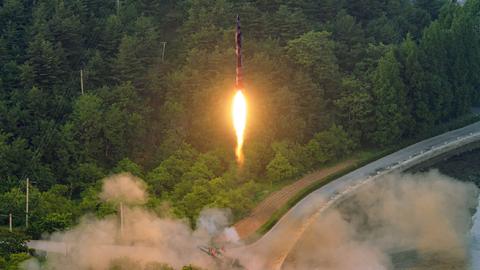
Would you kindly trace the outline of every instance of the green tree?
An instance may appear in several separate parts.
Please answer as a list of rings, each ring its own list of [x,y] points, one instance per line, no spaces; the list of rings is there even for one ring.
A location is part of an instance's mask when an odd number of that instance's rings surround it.
[[[386,44],[394,43],[398,42],[402,35],[402,34],[399,30],[395,25],[395,23],[384,14],[384,15],[380,17],[370,21],[368,25],[366,30],[369,36],[374,37],[376,41],[385,43]]]
[[[350,153],[356,146],[352,139],[349,136],[343,129],[341,126],[333,125],[329,130],[317,133],[306,145],[306,151],[309,157],[305,159],[312,167],[316,167],[332,161],[337,160],[345,156]]]
[[[77,163],[75,167],[71,171],[67,178],[67,182],[69,186],[70,197],[76,198],[80,197],[81,192],[87,189],[91,186],[97,181],[103,178],[107,174],[104,170],[95,163],[91,162],[86,162],[84,163]]]
[[[122,39],[122,32],[123,28],[119,17],[115,15],[111,15],[106,18],[106,21],[99,41],[98,46],[104,55],[109,58],[114,57],[118,50],[119,45]]]
[[[12,214],[14,218],[13,220],[14,226],[24,226],[25,222],[25,191],[18,188],[13,188],[7,192],[2,192],[0,195],[0,204],[2,211],[2,215]],[[36,195],[36,190],[32,189],[32,198],[38,198],[37,193]],[[7,224],[8,221],[6,219],[2,219],[4,220],[3,224]]]
[[[71,133],[73,137],[78,144],[79,149],[81,153],[82,159],[100,157],[103,155],[104,151],[101,138],[102,138],[102,120],[103,116],[101,105],[102,107],[102,100],[97,95],[91,94],[85,94],[77,99],[74,105],[74,109],[70,117],[72,119],[65,125],[65,132]]]
[[[329,21],[333,18],[334,18],[336,14],[342,3],[338,1],[332,0],[327,0],[323,1],[313,1],[316,5],[318,10],[315,15],[317,19],[321,21],[321,22],[325,22]]]
[[[422,38],[419,45],[421,52],[420,57],[420,62],[426,73],[425,82],[427,84],[426,88],[433,92],[430,97],[430,111],[435,114],[434,118],[439,121],[444,121],[449,119],[453,112],[452,102],[454,98],[451,82],[449,81],[448,74],[449,61],[450,57],[448,54],[447,44],[451,42],[445,29],[442,29],[442,26],[439,21],[434,21],[424,30]]]
[[[449,1],[443,0],[417,0],[413,3],[419,7],[423,9],[429,13],[433,19],[437,18],[443,5],[444,5]]]
[[[6,177],[4,184],[0,187],[0,191],[3,192],[7,191],[11,188],[19,185],[19,181],[24,180],[22,179],[27,173],[31,173],[33,168],[36,166],[30,162],[33,158],[34,154],[28,147],[28,144],[26,140],[21,138],[14,138],[12,134],[0,132],[0,174]]]
[[[8,258],[12,254],[27,252],[28,249],[26,245],[26,241],[30,238],[28,236],[22,233],[14,232],[10,232],[6,229],[2,228],[0,231],[0,236],[2,240],[0,243],[0,257]]]
[[[213,201],[208,207],[215,207],[222,208],[231,209],[233,214],[234,219],[237,220],[247,215],[252,210],[255,205],[254,201],[259,189],[258,185],[252,181],[250,181],[239,187],[231,188],[223,188],[216,192],[214,196]]]
[[[25,253],[19,253],[11,254],[7,262],[5,270],[20,270],[20,264],[31,257],[28,253],[24,252]]]
[[[206,187],[204,182],[197,181],[197,184],[192,187],[190,192],[184,196],[178,205],[177,208],[183,216],[189,218],[191,224],[195,224],[195,222],[201,210],[207,205],[211,203],[213,198],[207,187]]]
[[[30,231],[34,230],[35,231],[34,235],[39,236],[44,233],[51,233],[65,230],[69,228],[73,225],[72,215],[67,213],[61,214],[55,213],[51,213],[44,217],[40,220],[32,225],[33,228],[30,229]]]
[[[149,173],[148,174],[146,179],[154,194],[159,195],[163,194],[161,193],[172,191],[178,181],[178,179],[176,179],[169,173],[167,168],[164,166],[160,165]]]
[[[132,161],[128,158],[123,158],[125,159],[120,160],[117,164],[113,170],[114,173],[119,174],[117,173],[127,172],[140,178],[143,178],[143,170],[140,165],[137,164]]]
[[[388,5],[386,1],[376,0],[346,0],[344,3],[344,7],[347,9],[348,13],[357,18],[360,22],[365,22],[380,16],[385,9],[387,5]],[[367,6],[369,8],[363,8]]]
[[[23,68],[22,78],[27,87],[37,86],[45,91],[51,92],[53,87],[62,77],[62,72],[60,69],[60,64],[59,53],[54,47],[52,43],[44,39],[41,35],[37,35],[29,45],[29,47],[27,51],[29,59]]]
[[[288,53],[296,63],[302,66],[312,74],[312,76],[321,88],[325,89],[327,98],[334,98],[336,94],[336,89],[338,85],[339,72],[336,57],[334,53],[335,42],[331,40],[331,34],[327,32],[315,32],[311,31],[306,33],[299,38],[289,41],[287,47]]]
[[[298,169],[291,165],[287,158],[282,155],[279,151],[266,167],[268,179],[273,182],[280,182],[284,180],[287,180],[292,178],[298,174]]]
[[[7,262],[5,258],[1,257],[0,258],[0,267],[2,267],[2,269],[5,269],[7,265]]]
[[[375,121],[376,127],[373,136],[373,140],[380,145],[386,145],[399,140],[403,134],[404,127],[408,120],[408,110],[406,106],[406,89],[400,75],[401,67],[395,57],[394,49],[390,49],[380,60],[372,79],[373,83],[373,95],[375,99],[376,112],[375,113]]]
[[[60,185],[56,185],[46,192],[34,192],[31,197],[30,210],[30,222],[31,226],[28,229],[29,234],[36,238],[40,238],[42,234],[46,232],[50,233],[63,230],[73,225],[74,217],[78,214],[77,209],[72,201],[65,196],[69,196],[68,187],[66,186]]]
[[[292,10],[292,9],[285,5],[280,5],[275,13],[271,14],[270,18],[267,21],[267,34],[271,37],[275,39],[280,39],[283,43],[287,41],[297,37],[304,33],[309,29],[307,20],[305,16],[301,10],[297,9]]]
[[[364,36],[364,31],[360,23],[358,23],[354,17],[347,14],[345,10],[341,10],[337,15],[333,21],[331,22],[329,27],[332,34],[332,38],[336,41],[333,47],[335,54],[338,59],[338,63],[342,70],[349,72],[353,71],[355,64],[362,58],[363,50],[366,40]]]
[[[114,64],[117,76],[116,77],[117,82],[126,82],[128,81],[133,82],[137,82],[141,76],[144,69],[139,58],[136,54],[136,49],[139,44],[139,42],[137,38],[133,36],[124,36],[120,43],[116,60]]]
[[[354,77],[345,77],[342,81],[342,93],[339,99],[335,100],[335,104],[337,108],[339,119],[344,127],[346,127],[346,131],[358,142],[366,142],[370,133],[372,132],[373,120],[373,116],[375,108],[373,105],[373,99],[370,92],[368,90],[368,84]]]
[[[408,109],[412,117],[411,122],[407,125],[406,134],[411,136],[417,133],[424,133],[431,127],[432,127],[436,119],[430,110],[429,99],[431,98],[428,94],[428,90],[425,84],[426,81],[425,74],[420,62],[419,50],[417,46],[410,35],[408,35],[405,41],[400,45],[399,52],[403,68],[403,79],[407,91]]]
[[[260,176],[264,176],[263,175],[266,170],[266,167],[273,158],[275,153],[268,143],[263,141],[255,141],[245,146],[245,156],[248,157],[245,161],[244,168],[246,178],[252,178]]]
[[[55,42],[58,47],[62,48],[64,58],[72,69],[76,70],[83,59],[84,51],[84,38],[82,34],[84,26],[82,24],[78,14],[78,10],[74,10],[63,2],[58,2],[55,6],[55,11],[50,18],[45,18],[48,29],[48,34],[54,37]],[[37,16],[36,20],[41,20]]]
[[[112,215],[116,213],[118,209],[111,203],[105,202],[100,199],[101,185],[100,181],[95,184],[95,186],[91,186],[81,193],[81,200],[78,206],[79,211],[82,213],[93,213],[99,218],[103,218],[107,216]]]

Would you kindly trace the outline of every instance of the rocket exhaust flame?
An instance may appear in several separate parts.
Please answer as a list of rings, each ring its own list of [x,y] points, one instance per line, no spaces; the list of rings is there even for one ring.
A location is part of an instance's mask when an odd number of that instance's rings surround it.
[[[247,106],[245,97],[243,94],[242,90],[237,90],[233,101],[233,105],[232,114],[233,118],[234,128],[236,132],[237,141],[236,154],[237,162],[242,165],[244,158],[242,149],[244,141],[244,133],[246,124],[247,110]]]

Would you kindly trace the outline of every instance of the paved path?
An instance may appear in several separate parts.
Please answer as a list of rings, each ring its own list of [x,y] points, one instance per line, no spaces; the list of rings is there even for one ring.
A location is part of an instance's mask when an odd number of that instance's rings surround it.
[[[354,164],[357,160],[351,159],[342,162],[334,166],[321,169],[312,173],[306,175],[299,180],[291,184],[284,187],[280,190],[272,193],[257,206],[254,209],[250,215],[236,223],[234,226],[241,240],[242,239],[246,239],[254,236],[257,230],[264,224],[265,224],[274,213],[283,206],[294,196],[303,189],[316,182],[319,182],[323,180],[328,176],[338,172]]]
[[[285,214],[273,228],[257,241],[249,246],[232,249],[232,254],[241,258],[245,262],[248,269],[280,269],[286,257],[304,232],[310,225],[318,217],[339,198],[378,176],[395,171],[402,171],[440,155],[451,151],[469,143],[480,141],[480,121],[466,127],[445,133],[412,145],[373,162],[329,183],[308,195]],[[262,257],[263,261],[253,261],[248,259],[254,253],[258,259]]]

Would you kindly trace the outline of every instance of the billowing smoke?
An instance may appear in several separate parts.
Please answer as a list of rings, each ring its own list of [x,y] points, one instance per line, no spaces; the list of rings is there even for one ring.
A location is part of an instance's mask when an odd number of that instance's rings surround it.
[[[103,189],[99,197],[106,201],[120,202],[128,204],[140,204],[145,202],[147,198],[146,190],[146,186],[144,182],[140,179],[135,177],[130,174],[118,174],[105,179],[103,185]]]
[[[375,270],[394,269],[395,265],[405,266],[404,262],[425,263],[430,270],[437,260],[447,260],[454,266],[465,265],[467,256],[467,239],[471,221],[472,210],[476,208],[477,188],[472,184],[462,183],[433,171],[428,173],[397,175],[389,175],[365,185],[347,198],[343,198],[336,206],[321,215],[307,230],[285,261],[282,269],[321,269],[330,270],[371,269]],[[222,264],[198,250],[198,246],[207,246],[214,242],[236,242],[238,237],[233,229],[227,228],[232,222],[229,211],[214,209],[207,209],[201,212],[195,232],[183,221],[159,217],[140,206],[146,200],[145,185],[141,180],[128,175],[116,175],[105,180],[101,197],[106,200],[124,204],[124,229],[120,229],[119,217],[115,215],[100,219],[89,216],[84,217],[78,226],[69,231],[51,235],[49,240],[64,242],[69,245],[68,256],[48,254],[46,269],[97,270],[108,269],[112,262],[127,258],[142,269],[150,262],[166,263],[178,269],[185,265],[193,264],[208,269],[221,269],[235,264]],[[253,265],[264,265],[265,260],[275,259],[275,248],[292,239],[290,234],[276,237],[278,241],[266,250],[256,250],[250,253],[248,246],[243,248],[240,263],[256,270]],[[39,269],[35,262],[29,261],[24,264],[30,270]],[[227,250],[227,255],[236,254]],[[292,225],[291,230],[299,227]],[[236,258],[228,258],[231,262]]]
[[[123,204],[124,220],[123,229],[118,216],[114,215],[101,219],[86,215],[75,228],[65,232],[55,233],[48,238],[53,242],[62,242],[67,244],[67,256],[48,254],[45,269],[59,269],[79,270],[90,269],[99,270],[108,269],[114,261],[128,260],[141,269],[147,264],[152,262],[165,263],[177,269],[183,266],[191,264],[210,269],[215,267],[214,262],[210,257],[199,251],[198,246],[211,245],[211,239],[222,234],[224,230],[231,220],[229,211],[214,209],[205,210],[201,213],[195,232],[190,228],[186,221],[164,218],[160,218],[140,205],[146,201],[145,184],[139,179],[127,174],[120,174],[105,179],[100,197],[105,200]],[[29,261],[23,265],[31,270],[39,267],[34,262]]]
[[[287,259],[283,269],[315,269],[336,270],[359,269],[384,269],[403,268],[409,265],[425,265],[426,269],[438,269],[439,265],[456,269],[467,264],[468,256],[468,233],[471,226],[471,210],[475,209],[477,202],[477,189],[475,185],[456,181],[435,171],[427,173],[399,175],[388,175],[366,186],[323,215],[304,235]]]

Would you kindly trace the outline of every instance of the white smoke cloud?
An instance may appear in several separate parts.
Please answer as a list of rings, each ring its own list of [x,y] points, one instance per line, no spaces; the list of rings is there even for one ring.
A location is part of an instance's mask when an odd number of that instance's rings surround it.
[[[467,260],[468,234],[471,224],[471,211],[476,205],[477,189],[475,185],[454,180],[435,171],[427,173],[399,175],[388,175],[361,189],[352,196],[324,214],[304,235],[288,258],[283,269],[315,269],[336,270],[359,269],[392,269],[391,254],[408,251],[415,252],[421,258],[434,254],[438,261],[449,260],[464,266]]]
[[[220,236],[230,221],[230,211],[217,209],[208,209],[201,212],[198,222],[198,229],[193,231],[186,221],[164,218],[159,218],[156,214],[134,204],[144,203],[146,199],[145,185],[141,180],[128,174],[120,174],[105,179],[101,195],[102,200],[120,202],[131,204],[124,207],[124,224],[123,231],[120,227],[119,217],[115,215],[100,219],[89,215],[83,217],[78,225],[69,231],[52,234],[48,239],[54,242],[67,243],[67,256],[62,255],[48,254],[45,268],[59,270],[83,270],[87,269],[98,270],[108,269],[112,262],[127,258],[141,268],[151,262],[165,263],[176,268],[191,264],[210,269],[215,268],[215,262],[207,255],[199,250],[199,246],[210,245],[213,237]],[[23,264],[24,269],[36,270],[38,266],[33,260]]]
[[[467,245],[466,236],[470,227],[471,215],[470,210],[476,207],[477,188],[472,184],[462,183],[433,171],[432,172],[412,175],[391,175],[370,184],[319,217],[302,237],[286,260],[282,269],[367,270],[377,270],[392,269],[393,265],[390,254],[413,249],[420,254],[435,254],[441,257],[450,257],[460,264],[465,261]],[[231,222],[229,210],[207,209],[201,212],[195,232],[184,221],[158,217],[153,213],[133,204],[146,200],[145,186],[141,180],[128,175],[118,175],[105,180],[102,195],[105,200],[126,201],[132,205],[125,207],[124,231],[120,230],[118,216],[111,216],[101,219],[85,216],[78,226],[69,231],[51,235],[49,240],[69,243],[68,256],[48,254],[46,269],[97,270],[107,269],[113,260],[127,258],[138,263],[142,267],[151,262],[166,263],[178,269],[185,265],[193,264],[208,269],[233,269],[233,260],[221,264],[199,250],[198,246],[208,246],[214,242],[234,242],[239,239],[235,231],[228,227]],[[249,253],[248,246],[239,258],[241,264],[253,266],[250,270],[261,270],[262,261],[271,259],[277,247],[290,240],[289,235],[278,235],[274,244],[265,249]],[[22,265],[29,270],[37,270],[39,265],[31,261]],[[300,224],[293,222],[291,229],[295,230]],[[299,213],[299,221],[307,219]]]
[[[100,196],[103,200],[107,201],[122,202],[129,204],[136,204],[143,203],[147,200],[146,185],[140,178],[135,177],[128,173],[123,173],[107,177],[109,178],[104,179],[103,188]]]

